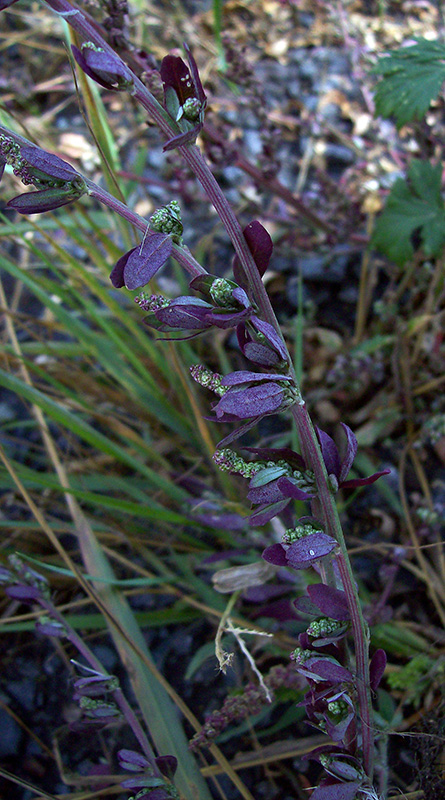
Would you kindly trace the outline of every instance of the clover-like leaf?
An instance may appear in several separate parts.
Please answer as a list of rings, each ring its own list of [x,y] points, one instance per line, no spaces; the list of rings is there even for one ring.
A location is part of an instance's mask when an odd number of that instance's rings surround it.
[[[415,44],[400,48],[379,59],[372,72],[382,76],[374,94],[376,115],[386,118],[394,117],[398,128],[415,119],[420,120],[426,113],[432,101],[438,96],[445,78],[445,46],[441,38],[435,41],[419,38]]]
[[[409,167],[406,180],[400,178],[395,182],[387,199],[385,207],[376,224],[372,238],[371,244],[400,266],[413,256],[414,250],[411,238],[415,232],[419,231],[422,245],[427,256],[439,256],[445,243],[445,206],[441,195],[442,167],[440,163],[434,166],[428,161],[414,159]]]

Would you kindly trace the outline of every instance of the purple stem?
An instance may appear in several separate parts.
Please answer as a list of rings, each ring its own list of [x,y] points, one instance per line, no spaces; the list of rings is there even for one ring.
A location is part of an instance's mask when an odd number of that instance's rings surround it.
[[[154,754],[146,736],[133,710],[126,699],[121,689],[119,688],[112,692],[112,696],[122,713],[136,738],[156,777],[163,777],[156,763]],[[95,671],[107,676],[107,673],[100,662],[84,642],[71,627],[50,600],[43,598],[39,598],[38,602],[49,614],[53,618],[62,625],[66,635],[69,640]]]
[[[149,229],[147,220],[137,214],[116,198],[101,187],[89,180],[85,179],[90,195],[128,221],[138,229],[143,232],[144,236],[148,235],[152,235],[157,232]],[[184,268],[192,277],[208,273],[193,257],[186,247],[174,244],[172,255]]]
[[[318,501],[327,531],[337,539],[341,553],[338,557],[339,567],[350,610],[355,645],[357,688],[359,712],[362,723],[363,759],[367,775],[372,781],[374,744],[370,720],[371,702],[369,682],[368,630],[361,608],[334,497],[331,492],[321,450],[305,404],[296,404],[292,411],[298,430],[304,457],[309,467],[314,471],[318,492]],[[282,333],[256,265],[242,232],[242,228],[198,148],[194,144],[178,148],[189,166],[199,180],[228,232],[234,247],[251,285],[262,316],[273,326],[283,340]],[[78,9],[73,8],[67,0],[47,0],[48,5],[65,19],[85,40],[93,42],[108,52],[115,54],[93,26]],[[133,94],[168,138],[178,134],[179,128],[140,80],[135,75]],[[113,198],[114,208],[118,210],[119,201]],[[124,205],[118,213],[128,214]]]

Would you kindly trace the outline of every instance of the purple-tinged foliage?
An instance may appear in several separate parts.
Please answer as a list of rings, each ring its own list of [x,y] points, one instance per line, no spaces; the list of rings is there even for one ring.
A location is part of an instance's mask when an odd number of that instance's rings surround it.
[[[48,185],[49,181],[63,184],[71,181],[76,178],[80,178],[79,173],[67,162],[55,155],[47,152],[39,147],[22,147],[20,153],[22,159],[26,162],[30,176],[35,184],[39,184]]]
[[[53,189],[46,189],[39,191],[22,194],[10,200],[5,206],[11,208],[22,214],[31,214],[48,212],[68,204],[79,198],[83,194],[69,190],[55,188]]]
[[[41,635],[48,636],[59,638],[64,638],[66,635],[66,630],[63,624],[57,621],[50,619],[46,617],[40,617],[35,624],[35,632]]]
[[[19,195],[8,202],[7,207],[12,208],[20,213],[27,214],[40,213],[53,210],[77,199],[88,191],[84,180],[72,166],[58,157],[32,145],[23,145],[21,140],[5,129],[0,129],[0,160],[1,164],[0,177],[3,173],[6,162],[12,166],[14,174],[18,176],[24,185],[33,184],[39,191]]]
[[[188,46],[184,44],[188,58],[189,66],[178,56],[168,55],[163,59],[160,71],[164,89],[164,105],[169,114],[179,126],[183,132],[168,140],[163,149],[168,150],[194,142],[203,125],[204,119],[204,113],[207,101],[196,63]]]
[[[96,675],[81,678],[75,681],[74,686],[76,691],[72,698],[75,700],[79,700],[82,696],[95,697],[115,691],[119,686],[119,681],[114,675],[108,675],[98,674]]]
[[[75,45],[71,46],[72,52],[75,59],[82,71],[100,85],[108,90],[121,91],[127,90],[133,86],[134,81],[134,77],[131,71],[117,54],[106,51],[91,42],[86,42],[82,44],[80,51]]]
[[[145,789],[145,788],[153,790],[157,788],[163,789],[165,782],[162,778],[145,774],[126,779],[121,784],[122,787],[128,789]],[[150,793],[149,797],[151,797]]]
[[[212,306],[202,299],[188,296],[181,296],[165,302],[165,305],[150,309],[149,301],[143,300],[137,303],[143,307],[147,308],[150,312],[144,319],[144,324],[158,331],[162,332],[178,330],[188,331],[199,333],[211,327],[214,323],[207,317],[212,310]],[[159,302],[159,298],[153,295],[153,306]]]
[[[311,800],[356,800],[357,792],[360,787],[361,783],[357,782],[339,783],[337,782],[328,784],[327,779],[317,787],[312,793]]]
[[[286,349],[283,342],[274,329],[269,323],[260,319],[256,315],[252,315],[247,323],[241,322],[237,327],[237,336],[239,346],[245,357],[252,362],[261,366],[281,368],[288,365],[288,358]]]
[[[227,391],[218,403],[213,406],[218,422],[228,422],[241,419],[261,418],[266,415],[277,413],[284,403],[285,399],[285,390],[281,384],[274,380],[273,382],[250,385],[243,388],[236,387]]]
[[[12,5],[19,0],[0,0],[0,11],[4,10]]]
[[[273,250],[273,242],[268,232],[258,220],[254,220],[243,229],[243,233],[252,256],[258,269],[260,276],[263,276],[268,266]],[[237,255],[233,262],[233,273],[236,281],[247,290],[249,284]]]
[[[344,455],[341,457],[336,444],[329,435],[317,428],[316,430],[328,474],[336,485],[334,488],[354,488],[374,483],[380,477],[391,472],[387,468],[366,478],[346,480],[357,452],[357,440],[351,429],[346,424],[341,423],[344,432],[346,436],[346,446]]]
[[[282,544],[277,543],[267,547],[262,554],[262,558],[268,562],[277,566],[287,566],[286,551]]]
[[[334,685],[339,683],[352,681],[353,677],[350,671],[344,667],[331,657],[322,657],[314,652],[314,656],[307,659],[301,664],[297,663],[296,668],[299,672],[311,680],[318,681],[328,682]]]
[[[372,691],[376,691],[382,678],[386,667],[387,659],[386,652],[380,648],[375,651],[370,663],[370,685]]]
[[[333,619],[341,621],[349,621],[350,615],[345,592],[324,584],[320,583],[308,586],[307,590],[310,599],[315,606],[327,616]]]
[[[130,771],[150,770],[151,768],[150,762],[141,754],[139,752],[127,749],[122,749],[117,752],[117,756],[120,768]]]
[[[326,771],[335,778],[347,781],[362,781],[364,777],[362,766],[355,757],[347,753],[339,752],[332,750],[331,753],[320,754],[320,761],[323,765]]]
[[[179,330],[192,331],[198,333],[202,332],[212,327],[216,327],[220,329],[228,329],[234,327],[241,321],[249,317],[252,312],[251,308],[239,308],[225,309],[213,306],[204,300],[191,296],[181,296],[169,301],[167,299],[163,305],[158,302],[155,295],[151,298],[138,300],[140,306],[151,312],[143,322],[159,331]]]
[[[286,551],[286,558],[290,566],[296,569],[304,569],[311,565],[314,561],[329,555],[337,546],[336,540],[324,533],[314,533],[291,544]]]
[[[110,280],[115,288],[125,287],[130,290],[142,287],[148,283],[167,261],[171,253],[173,244],[170,236],[160,233],[148,234],[142,243],[129,251],[119,258],[110,275]]]
[[[170,780],[173,780],[175,774],[178,766],[178,761],[176,757],[172,755],[167,755],[163,756],[160,756],[155,759],[155,762],[161,773]]]
[[[15,583],[17,584],[5,587],[5,593],[12,599],[18,600],[21,602],[32,603],[42,598],[43,594],[42,589],[36,586]]]
[[[289,383],[291,379],[287,376],[266,373],[262,374],[248,371],[238,371],[225,376],[221,382],[222,388],[227,388],[218,403],[213,406],[218,422],[229,422],[241,419],[251,419],[258,420],[267,415],[273,414],[296,401]]]

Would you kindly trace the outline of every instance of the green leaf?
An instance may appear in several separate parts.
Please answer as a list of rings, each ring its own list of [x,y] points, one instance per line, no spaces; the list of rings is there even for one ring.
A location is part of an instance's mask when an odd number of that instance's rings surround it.
[[[398,128],[415,119],[420,119],[426,114],[431,102],[438,96],[445,78],[445,45],[439,41],[431,41],[419,38],[415,44],[398,49],[385,56],[381,57],[372,72],[383,76],[377,86],[374,97],[376,116],[387,118],[394,117]]]
[[[387,199],[385,207],[376,224],[372,238],[371,245],[383,253],[401,267],[415,253],[410,237],[419,230],[422,245],[427,257],[439,255],[445,242],[445,214],[444,203],[441,195],[442,167],[440,163],[434,166],[429,162],[414,159],[409,167],[406,180],[400,178],[395,182]]]

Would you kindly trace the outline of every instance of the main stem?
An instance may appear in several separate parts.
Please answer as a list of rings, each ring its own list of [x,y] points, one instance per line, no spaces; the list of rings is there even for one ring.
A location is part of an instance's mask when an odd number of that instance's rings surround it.
[[[355,646],[357,693],[360,717],[362,724],[362,742],[364,765],[368,777],[372,781],[374,746],[371,718],[371,701],[369,679],[368,628],[364,620],[334,497],[331,491],[319,443],[305,404],[295,405],[292,410],[299,434],[304,458],[307,464],[314,472],[318,493],[317,499],[326,529],[338,542],[340,553],[337,560],[350,612]],[[178,148],[185,160],[200,182],[229,234],[236,253],[248,278],[261,314],[275,329],[283,340],[282,333],[256,265],[243,234],[240,224],[198,148],[194,144]],[[83,38],[116,55],[80,10],[75,8],[66,0],[47,0],[48,4],[70,24]],[[141,81],[135,75],[133,94],[167,138],[171,138],[179,133],[178,127]]]

